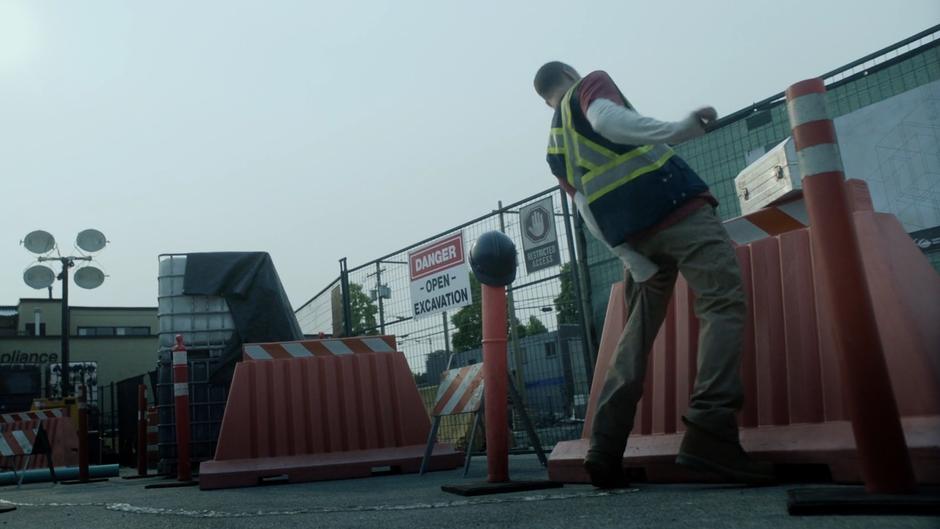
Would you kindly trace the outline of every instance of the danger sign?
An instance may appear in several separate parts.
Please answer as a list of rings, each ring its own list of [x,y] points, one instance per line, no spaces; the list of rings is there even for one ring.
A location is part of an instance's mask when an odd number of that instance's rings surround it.
[[[469,276],[465,258],[462,233],[436,242],[410,253],[408,257],[410,272],[413,314],[417,318],[472,304]]]

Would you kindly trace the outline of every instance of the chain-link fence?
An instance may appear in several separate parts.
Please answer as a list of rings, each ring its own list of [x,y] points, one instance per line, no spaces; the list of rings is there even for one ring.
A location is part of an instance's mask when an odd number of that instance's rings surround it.
[[[415,317],[410,288],[409,253],[439,239],[462,233],[467,252],[481,234],[495,230],[503,231],[514,241],[519,252],[519,267],[515,283],[508,289],[509,315],[509,370],[542,444],[548,448],[561,440],[576,438],[580,435],[593,371],[594,348],[584,319],[577,266],[572,266],[575,245],[566,197],[557,186],[506,206],[499,203],[494,211],[367,263],[349,268],[333,281],[295,312],[306,335],[345,335],[346,319],[350,336],[385,334],[396,336],[398,348],[406,357],[427,406],[432,406],[442,371],[482,361],[480,287],[471,276],[472,305],[424,317]],[[561,264],[529,273],[524,263],[520,209],[550,196]],[[438,438],[464,449],[473,417],[467,415],[444,418]],[[515,449],[525,450],[530,447],[520,416],[513,419]],[[343,293],[344,275],[348,283],[347,292]]]
[[[761,154],[787,138],[791,134],[784,93],[779,93],[720,119],[717,128],[705,135],[674,146],[675,150],[705,181],[720,204],[718,211],[724,221],[740,215],[739,199],[735,190],[734,179],[748,164],[748,155],[758,149]],[[827,84],[826,102],[832,117],[836,118],[940,79],[940,25],[932,28],[821,76]],[[618,259],[588,233],[587,238],[587,278],[591,286],[588,297],[592,300],[593,320],[598,327],[603,324],[611,284],[624,280],[623,268]],[[910,190],[903,190],[909,201],[925,201],[930,192],[926,187],[918,188],[912,184]],[[927,255],[934,266],[940,271],[940,252]],[[913,133],[904,133],[913,138],[918,137]],[[852,179],[861,176],[849,174]]]

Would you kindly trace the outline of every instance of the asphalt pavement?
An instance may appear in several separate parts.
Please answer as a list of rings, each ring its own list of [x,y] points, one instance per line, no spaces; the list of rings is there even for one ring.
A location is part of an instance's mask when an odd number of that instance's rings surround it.
[[[47,483],[0,487],[0,507],[17,506],[16,511],[0,514],[0,528],[92,528],[96,529],[203,528],[352,528],[357,527],[396,528],[498,528],[509,527],[555,529],[622,527],[733,528],[940,528],[940,518],[905,516],[850,516],[792,517],[786,511],[787,490],[795,486],[749,487],[722,485],[657,485],[640,483],[634,488],[604,493],[586,485],[569,485],[559,489],[467,498],[442,492],[441,485],[485,480],[485,458],[477,458],[467,479],[462,477],[462,469],[425,475],[392,475],[352,480],[276,485],[216,491],[201,491],[197,488],[145,489],[144,485],[159,479],[129,480],[114,478],[106,482],[81,485],[55,485]],[[516,480],[543,479],[548,476],[534,456],[513,456],[510,460],[511,475]]]

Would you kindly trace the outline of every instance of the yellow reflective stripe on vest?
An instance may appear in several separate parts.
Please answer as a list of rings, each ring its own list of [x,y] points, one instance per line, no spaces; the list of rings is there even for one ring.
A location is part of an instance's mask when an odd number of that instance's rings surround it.
[[[643,175],[657,170],[663,167],[674,154],[672,150],[665,146],[656,146],[645,156],[637,157],[636,159],[622,163],[613,162],[607,168],[594,171],[584,177],[591,176],[590,184],[584,183],[584,191],[589,204],[627,183]],[[651,164],[650,161],[655,155],[660,155]]]
[[[639,163],[641,166],[649,164],[644,157],[639,160],[634,160],[634,158],[640,157],[654,150],[654,145],[646,145],[634,149],[611,160],[603,166],[599,167],[597,171],[593,171],[587,174],[582,177],[582,182],[586,185],[593,180],[599,175],[604,174],[604,172],[618,164],[631,162],[635,164]]]
[[[550,134],[548,145],[548,154],[555,155],[566,155],[566,150],[564,144],[564,133],[562,128],[552,128]]]
[[[582,191],[580,179],[581,171],[579,170],[575,161],[579,158],[577,141],[572,137],[573,129],[571,126],[570,107],[570,99],[572,94],[580,83],[577,83],[570,88],[563,98],[561,105],[562,115],[562,138],[566,151],[565,159],[567,176],[568,183],[577,190]]]
[[[578,135],[576,142],[577,147],[576,152],[577,156],[575,163],[591,171],[593,171],[611,162],[612,158],[598,152],[590,147],[584,142],[584,138]]]
[[[564,139],[574,155],[573,163],[590,171],[594,170],[608,163],[617,157],[618,153],[592,141],[580,134],[574,129],[571,114],[571,97],[579,84],[576,84],[567,92],[562,101],[562,128],[552,130],[561,130]]]
[[[592,171],[602,165],[610,161],[611,157],[590,148],[581,149],[586,146],[584,140],[586,139],[577,132],[572,125],[571,110],[571,96],[578,85],[574,85],[567,93],[562,101],[561,113],[562,133],[568,152],[572,159],[573,165]]]
[[[565,154],[566,167],[569,184],[586,195],[588,204],[640,176],[660,169],[675,153],[666,145],[647,145],[637,147],[621,155],[594,142],[577,132],[574,127],[571,111],[571,98],[579,83],[567,92],[561,101],[562,121],[562,128],[551,128],[549,154]]]
[[[548,141],[549,148],[564,148],[564,132],[562,128],[552,128],[550,132],[549,143]]]
[[[605,160],[597,165],[602,165],[611,161],[619,156],[619,154],[598,144],[579,134],[575,130],[575,134],[577,135],[579,144],[588,148],[581,152],[590,151],[591,158],[598,160],[602,159]]]

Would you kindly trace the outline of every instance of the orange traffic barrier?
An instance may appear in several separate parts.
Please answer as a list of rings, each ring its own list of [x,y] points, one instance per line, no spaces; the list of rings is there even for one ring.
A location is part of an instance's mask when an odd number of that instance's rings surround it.
[[[810,243],[811,226],[737,247],[749,308],[741,370],[746,402],[739,416],[742,445],[756,457],[784,465],[826,465],[835,482],[862,482],[861,467],[843,395],[843,380],[833,333],[834,320],[829,310]],[[918,483],[940,483],[940,324],[940,278],[894,216],[875,212],[863,182],[849,180],[846,184],[853,206],[854,230],[859,241],[865,281],[874,301],[874,313],[891,382]],[[685,481],[707,479],[673,464],[685,428],[681,421],[696,373],[698,323],[693,310],[694,294],[680,276],[668,314],[651,352],[644,393],[624,457],[625,466],[642,467],[651,481]],[[587,450],[596,402],[608,363],[627,319],[622,283],[612,287],[582,438],[557,444],[549,459],[550,478],[560,482],[588,482],[581,463]]]
[[[215,458],[200,465],[200,489],[213,489],[252,486],[269,479],[285,479],[291,482],[367,477],[377,469],[418,473],[430,427],[430,421],[405,358],[401,351],[282,359],[274,362],[242,361],[236,367],[224,414]],[[431,470],[456,468],[462,461],[461,454],[446,445],[437,445],[430,464]]]

